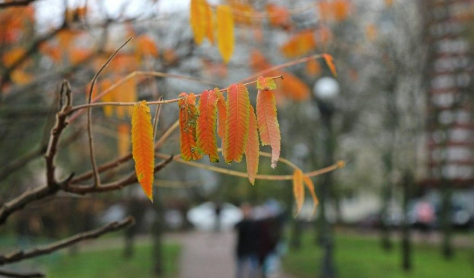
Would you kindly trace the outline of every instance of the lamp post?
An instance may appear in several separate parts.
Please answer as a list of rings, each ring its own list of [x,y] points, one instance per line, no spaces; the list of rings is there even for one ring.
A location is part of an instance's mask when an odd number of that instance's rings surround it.
[[[333,116],[336,109],[334,103],[340,91],[339,85],[336,80],[330,77],[323,77],[314,84],[313,91],[315,100],[320,113],[323,127],[324,143],[324,157],[323,159],[324,167],[330,166],[334,163],[335,137],[333,132],[332,123]],[[331,226],[327,218],[327,207],[330,196],[330,191],[333,184],[333,180],[332,171],[323,176],[323,180],[321,185],[320,208],[320,217],[318,241],[323,249],[323,257],[322,257],[320,278],[332,278],[336,276],[333,253],[334,247],[334,242],[332,234]]]

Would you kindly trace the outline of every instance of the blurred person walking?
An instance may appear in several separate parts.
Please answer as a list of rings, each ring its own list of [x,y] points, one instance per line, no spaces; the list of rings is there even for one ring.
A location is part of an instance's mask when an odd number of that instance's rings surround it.
[[[248,204],[242,204],[241,207],[243,218],[240,222],[235,225],[235,228],[237,233],[236,256],[237,267],[236,268],[236,278],[259,278],[258,271],[258,256],[257,256],[259,240],[258,239],[258,227],[256,222],[251,219],[252,207]]]

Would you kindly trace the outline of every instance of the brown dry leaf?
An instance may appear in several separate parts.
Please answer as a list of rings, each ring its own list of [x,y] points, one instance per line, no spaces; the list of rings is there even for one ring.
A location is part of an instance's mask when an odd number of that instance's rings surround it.
[[[303,172],[299,169],[295,169],[293,176],[293,191],[297,209],[296,215],[298,215],[302,207],[304,202],[305,194],[303,182]]]

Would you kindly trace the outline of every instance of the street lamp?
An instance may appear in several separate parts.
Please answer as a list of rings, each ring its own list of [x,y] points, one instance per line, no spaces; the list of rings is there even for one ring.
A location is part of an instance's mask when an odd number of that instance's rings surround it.
[[[334,79],[330,77],[322,77],[314,84],[313,91],[315,100],[320,112],[323,129],[324,141],[324,151],[323,166],[328,167],[334,163],[335,139],[332,121],[335,110],[335,101],[340,91],[339,83]],[[320,206],[320,228],[319,235],[317,239],[322,247],[324,252],[321,264],[321,272],[319,277],[324,278],[333,278],[336,274],[333,255],[334,243],[330,224],[327,218],[327,211],[326,207],[330,197],[329,193],[333,184],[333,180],[332,173],[330,172],[324,175],[321,187]]]

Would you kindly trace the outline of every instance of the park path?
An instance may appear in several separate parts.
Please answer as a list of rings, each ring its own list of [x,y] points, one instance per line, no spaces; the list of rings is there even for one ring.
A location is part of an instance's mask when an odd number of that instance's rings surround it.
[[[234,248],[235,244],[235,235],[231,232],[214,233],[210,232],[191,232],[181,238],[182,250],[180,265],[180,273],[179,278],[233,278],[235,275]],[[291,278],[282,273],[271,278]]]
[[[235,236],[230,232],[213,233],[211,232],[190,232],[186,237],[182,237],[182,251],[180,265],[180,273],[179,278],[233,278],[235,271],[235,267],[233,259]]]

